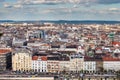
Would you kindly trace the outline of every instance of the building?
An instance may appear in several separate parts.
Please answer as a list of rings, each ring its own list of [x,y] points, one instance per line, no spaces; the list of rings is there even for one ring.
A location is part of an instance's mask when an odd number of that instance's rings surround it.
[[[57,41],[51,44],[51,50],[66,51],[71,51],[78,52],[79,51],[80,53],[80,49],[78,49],[78,46],[73,44],[66,44],[65,42],[61,42]],[[81,49],[81,51],[82,51],[82,50]]]
[[[47,57],[45,56],[33,56],[32,59],[32,71],[37,72],[48,72],[47,67]]]
[[[33,31],[27,31],[27,32],[26,36],[27,40],[32,39],[44,39],[45,37],[45,31],[43,30],[37,30]]]
[[[31,70],[31,68],[32,56],[30,55],[32,55],[30,51],[28,49],[22,48],[18,48],[14,49],[14,50],[12,54],[12,67],[13,71],[22,71],[20,72],[26,71],[26,72]]]
[[[53,73],[57,73],[61,70],[59,70],[60,66],[59,68],[59,62],[60,62],[58,57],[57,56],[53,56],[52,55],[48,56],[47,66],[48,70],[48,72]]]
[[[99,59],[97,60],[96,58],[95,62],[96,60],[96,70],[97,72],[105,70],[103,68],[103,61]]]
[[[72,54],[70,57],[70,71],[74,72],[78,72],[82,70],[83,70],[84,58],[81,54]]]
[[[118,58],[120,59],[120,50],[119,49],[115,49],[113,52],[113,57]]]
[[[103,66],[104,70],[108,70],[107,71],[111,70],[118,71],[120,70],[120,59],[118,58],[106,57],[104,57],[103,60]]]
[[[84,66],[83,64],[84,68],[83,70],[85,71],[94,72],[96,71],[96,61],[92,58],[85,58],[84,61]]]
[[[13,38],[12,45],[12,46],[19,47],[24,46],[24,45],[26,41],[27,40],[21,39]]]
[[[59,68],[60,72],[65,72],[63,71],[68,72],[70,71],[70,61],[68,60],[66,61],[60,61],[59,64]]]
[[[85,54],[85,51],[83,47],[82,46],[78,46],[77,51],[77,53],[80,53]]]
[[[6,69],[11,69],[11,61],[12,63],[11,58],[11,49],[7,48],[0,48],[0,72],[3,71],[8,70]]]
[[[41,38],[41,39],[45,38],[45,31],[43,30],[39,30],[34,32],[34,37],[37,38]]]
[[[59,66],[60,73],[61,72],[69,72],[70,70],[70,59],[68,55],[64,54],[63,54],[60,59]]]
[[[27,46],[32,48],[36,47],[40,49],[41,50],[46,50],[50,49],[50,45],[46,43],[36,42],[29,42],[28,41]]]
[[[97,47],[95,50],[94,59],[95,57],[96,65],[96,71],[98,72],[103,71],[103,62],[102,58],[104,55],[104,54],[101,47]]]

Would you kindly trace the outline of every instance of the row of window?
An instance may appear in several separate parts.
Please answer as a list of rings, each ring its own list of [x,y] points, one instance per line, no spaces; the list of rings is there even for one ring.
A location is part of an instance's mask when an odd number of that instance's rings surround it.
[[[38,72],[47,72],[47,70],[43,70],[37,69],[33,69],[33,71]]]

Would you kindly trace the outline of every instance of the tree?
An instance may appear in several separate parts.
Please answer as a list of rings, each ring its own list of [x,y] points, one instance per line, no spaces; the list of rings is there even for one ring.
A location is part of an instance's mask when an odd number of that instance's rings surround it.
[[[120,73],[117,73],[117,76],[118,80],[120,79]]]
[[[3,33],[0,33],[0,37],[3,36]]]
[[[107,74],[107,70],[103,70],[104,73]]]

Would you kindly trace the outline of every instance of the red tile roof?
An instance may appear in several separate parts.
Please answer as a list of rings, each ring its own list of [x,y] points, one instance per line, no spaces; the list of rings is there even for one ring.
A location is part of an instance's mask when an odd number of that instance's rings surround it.
[[[32,60],[38,60],[38,56],[34,56],[33,55]]]
[[[39,58],[43,61],[47,61],[47,57],[45,56],[34,56],[33,55],[32,60],[38,60]]]
[[[100,47],[96,47],[96,50],[102,50],[102,48]]]
[[[9,49],[0,49],[0,54],[8,54],[6,53],[11,52],[11,50]]]
[[[43,61],[47,61],[47,57],[46,56],[42,56],[41,59]]]
[[[112,42],[113,45],[117,45],[117,43],[120,47],[120,42],[114,42],[116,41]]]
[[[107,57],[103,57],[103,61],[120,61],[120,59],[119,58]]]

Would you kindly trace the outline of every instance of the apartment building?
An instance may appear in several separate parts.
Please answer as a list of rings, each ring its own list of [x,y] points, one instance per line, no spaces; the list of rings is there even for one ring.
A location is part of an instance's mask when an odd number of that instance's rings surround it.
[[[7,48],[0,48],[0,71],[5,71],[7,69],[11,69],[11,64],[12,66],[11,61],[12,63],[11,58],[11,49]]]
[[[32,59],[32,71],[37,72],[48,72],[47,67],[47,57],[45,56],[33,56]]]
[[[18,48],[14,49],[14,50],[12,54],[12,67],[13,71],[22,71],[20,72],[26,71],[26,72],[31,70],[31,66],[32,62],[31,64],[32,60],[32,56],[31,52],[27,49],[23,48]]]
[[[72,54],[70,57],[70,71],[77,72],[81,71],[82,69],[83,71],[84,58],[81,54]]]
[[[84,65],[83,70],[86,71],[92,72],[96,71],[96,62],[93,58],[89,58],[85,57],[84,62],[84,63],[83,67]]]

